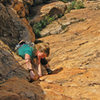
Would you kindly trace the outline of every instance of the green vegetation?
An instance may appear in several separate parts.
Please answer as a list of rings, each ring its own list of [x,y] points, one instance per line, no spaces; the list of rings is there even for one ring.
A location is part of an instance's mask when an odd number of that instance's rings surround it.
[[[72,1],[71,3],[67,8],[66,13],[68,13],[73,9],[80,9],[84,8],[84,5],[82,1]]]
[[[84,7],[84,5],[82,1],[77,1],[75,4],[74,8],[77,9],[85,8]]]
[[[56,17],[61,18],[63,15],[64,17],[64,14],[60,14]]]
[[[63,25],[61,27],[63,31],[67,26],[68,25]]]
[[[59,0],[65,3],[70,2],[72,1],[70,0]]]
[[[32,27],[35,34],[36,38],[40,38],[41,37],[40,32],[40,31],[53,21],[58,18],[62,17],[64,15],[60,14],[59,15],[55,16],[57,15],[52,16],[48,16],[50,15],[44,17],[40,22],[36,23],[33,24]],[[79,9],[84,8],[84,5],[82,1],[72,1],[70,5],[68,7],[66,11],[66,13],[68,13],[73,9]],[[64,2],[68,2],[71,0],[60,0]],[[66,26],[62,26],[62,29],[65,29]],[[29,19],[28,17],[27,19]]]
[[[51,16],[46,16],[39,22],[34,24],[33,26],[33,30],[35,34],[36,38],[40,38],[41,37],[40,32],[40,31],[53,21],[55,20],[55,17],[54,16],[50,17]]]

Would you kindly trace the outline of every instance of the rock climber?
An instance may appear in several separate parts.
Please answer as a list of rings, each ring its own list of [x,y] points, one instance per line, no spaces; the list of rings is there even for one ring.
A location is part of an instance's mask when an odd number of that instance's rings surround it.
[[[50,56],[49,55],[50,48],[45,48],[45,46],[40,47],[42,46],[37,46],[37,48],[34,48],[22,40],[22,41],[19,42],[17,46],[17,54],[23,58],[24,59],[25,59],[26,66],[29,71],[30,75],[31,81],[36,80],[40,77],[42,76],[42,70],[41,66],[43,65],[46,69],[49,75],[50,74],[52,73],[52,71],[49,66],[48,61],[47,62],[46,57]],[[35,57],[37,60],[38,73],[39,77],[36,76],[33,70],[32,66],[32,62]]]

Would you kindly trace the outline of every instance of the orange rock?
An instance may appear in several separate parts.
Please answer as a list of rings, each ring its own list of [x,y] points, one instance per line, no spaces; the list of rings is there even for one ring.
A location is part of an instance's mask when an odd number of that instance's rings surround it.
[[[34,42],[35,40],[35,34],[34,34],[31,26],[30,26],[28,21],[24,18],[20,20],[22,20],[22,21],[29,31],[29,34],[28,34],[31,41]]]
[[[55,2],[45,5],[41,8],[41,16],[44,16],[49,14],[51,16],[58,15],[62,14],[63,15],[66,9],[66,7],[65,3],[61,2],[62,1],[59,1]]]
[[[82,100],[86,99],[95,100],[99,100],[100,98],[100,77],[99,79],[100,73],[100,59],[99,55],[100,47],[100,36],[99,32],[100,26],[99,19],[100,21],[100,10],[93,10],[95,9],[90,10],[88,8],[84,9],[78,10],[73,10],[69,13],[65,15],[66,19],[65,23],[67,20],[68,19],[78,18],[83,18],[86,20],[79,22],[75,23],[68,26],[68,31],[63,34],[60,34],[48,36],[41,39],[39,40],[43,40],[45,42],[49,42],[50,46],[51,53],[50,54],[50,59],[49,63],[51,67],[52,70],[54,70],[54,73],[51,75],[45,76],[41,78],[41,82],[42,81],[40,84],[44,91],[46,91],[47,98],[49,99],[51,98],[47,95],[53,96],[52,100],[58,97],[61,99],[59,100],[65,100],[60,97],[61,95],[62,94],[71,98],[74,100]],[[89,3],[89,7],[95,8],[95,6],[99,3],[95,2],[87,2]],[[56,30],[56,25],[55,28]]]
[[[17,13],[21,18],[25,17],[26,13],[25,15],[25,8],[23,3],[21,2],[18,2],[14,3],[12,7],[14,8],[14,11],[15,9]]]

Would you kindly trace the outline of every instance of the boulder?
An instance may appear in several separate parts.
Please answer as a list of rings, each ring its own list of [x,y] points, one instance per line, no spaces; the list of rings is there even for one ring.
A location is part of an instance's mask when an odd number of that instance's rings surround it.
[[[66,8],[66,4],[60,1],[56,1],[58,2],[54,2],[49,4],[44,5],[41,9],[41,16],[44,16],[49,14],[50,16],[59,15],[63,15],[67,7]]]
[[[28,100],[28,99],[20,97],[18,94],[12,92],[4,91],[6,90],[1,90],[0,93],[0,100]]]
[[[29,10],[30,8],[33,4],[33,0],[2,0],[0,1],[3,5],[7,6],[11,6],[16,12],[19,16],[21,18],[25,17],[25,16],[29,15]]]
[[[48,4],[44,5],[40,5],[32,8],[33,9],[33,13],[37,13],[36,14],[33,18],[29,20],[31,22],[29,23],[34,23],[38,22],[44,18],[44,16],[48,16],[47,15],[51,16],[55,16],[56,18],[63,15],[66,9],[67,9],[67,5],[61,1],[55,1],[57,2],[52,2]]]
[[[10,79],[4,83],[2,84],[0,84],[0,100],[45,100],[45,96],[43,91],[42,88],[38,85],[38,81],[37,83],[30,84],[32,83],[30,83],[25,80],[17,78],[12,78]]]
[[[14,76],[25,79],[28,78],[29,74],[28,71],[27,71],[23,68],[21,67],[19,63],[15,58],[13,53],[11,49],[1,41],[0,42],[0,82],[4,80],[6,80],[12,77],[16,77]]]
[[[44,93],[41,87],[37,84],[38,82],[35,84],[35,81],[34,84],[29,83],[27,79],[28,77],[29,79],[29,75],[28,71],[25,70],[21,64],[22,64],[23,60],[13,52],[12,51],[10,48],[1,41],[0,42],[0,100],[44,100],[44,97],[45,99]]]
[[[20,19],[21,18],[18,18],[14,11],[9,7],[7,7],[3,6],[0,2],[0,39],[8,45],[13,49],[14,49],[15,45],[21,40],[23,39],[27,41],[34,41],[35,39],[34,33],[31,31],[30,33],[30,31],[26,25],[24,24],[23,23]]]

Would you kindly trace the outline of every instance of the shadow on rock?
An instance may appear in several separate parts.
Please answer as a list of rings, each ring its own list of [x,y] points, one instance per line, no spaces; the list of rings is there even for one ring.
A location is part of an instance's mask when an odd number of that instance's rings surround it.
[[[56,74],[62,71],[64,69],[61,67],[57,69],[55,69],[52,73],[52,74]]]
[[[41,87],[37,84],[39,84],[38,80],[37,82],[30,83],[27,81],[26,80],[15,77],[12,78],[8,80],[3,84],[0,84],[0,100],[45,100],[45,96],[43,91]]]

